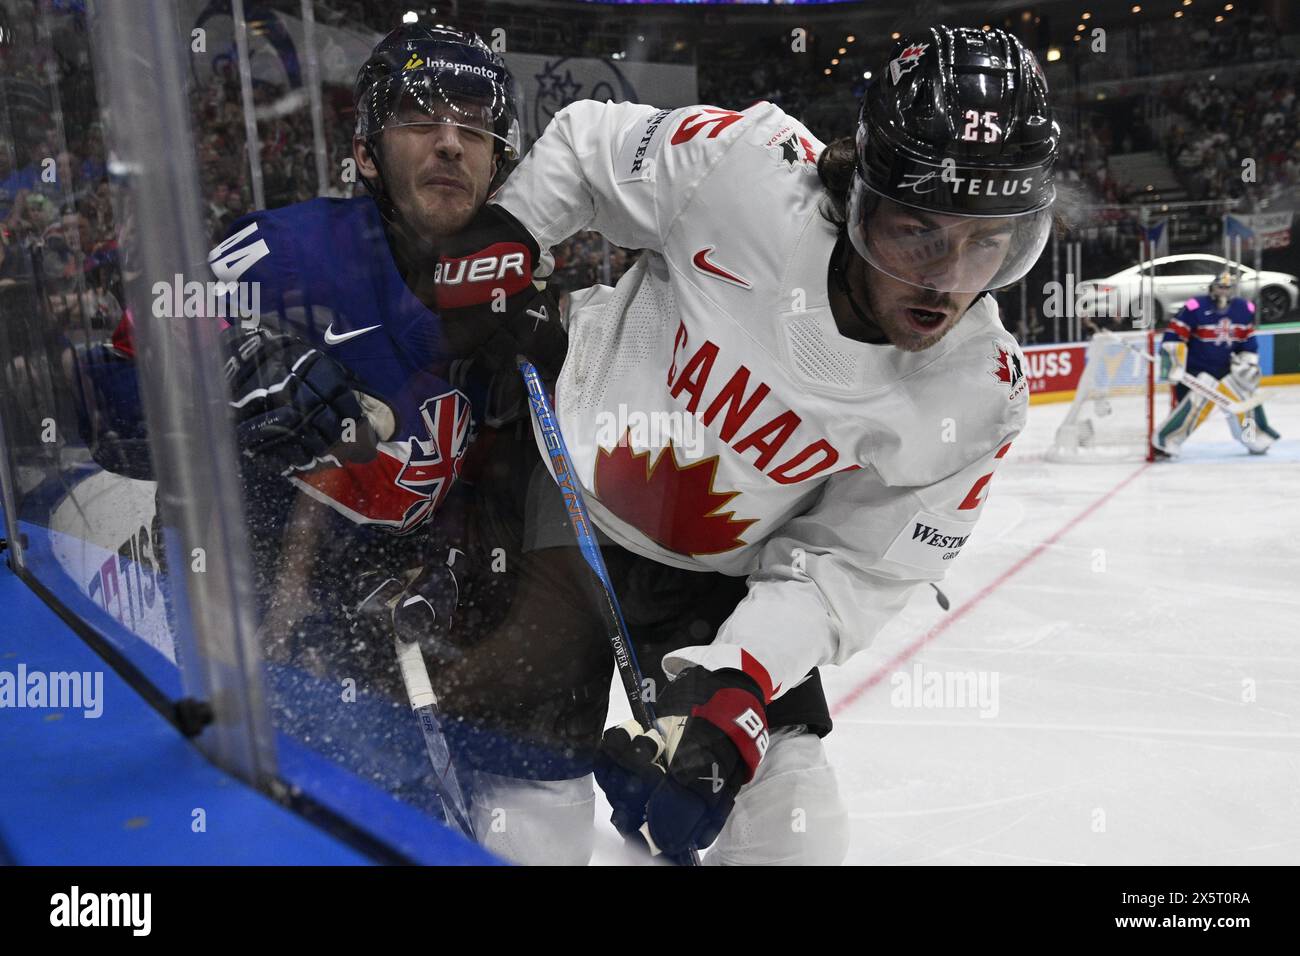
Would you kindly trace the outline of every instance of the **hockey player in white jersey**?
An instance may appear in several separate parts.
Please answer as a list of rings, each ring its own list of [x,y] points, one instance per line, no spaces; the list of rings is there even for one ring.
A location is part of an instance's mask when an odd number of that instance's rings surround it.
[[[1040,66],[1015,37],[1002,31],[937,27],[899,44],[863,102],[856,140],[823,145],[801,123],[767,102],[736,112],[704,106],[679,109],[586,101],[562,109],[495,199],[545,250],[586,228],[644,254],[614,288],[600,286],[571,295],[566,321],[571,343],[555,392],[559,419],[595,521],[615,551],[710,580],[747,582],[718,628],[641,665],[672,680],[656,702],[666,739],[630,724],[607,731],[596,768],[620,829],[669,854],[712,845],[706,863],[835,863],[847,850],[847,820],[820,739],[831,727],[815,669],[848,660],[900,611],[918,585],[941,580],[976,526],[995,469],[1026,420],[1027,389],[1021,357],[988,292],[1020,280],[1040,255],[1051,227],[1052,171],[1059,137]],[[773,720],[784,702],[812,683],[818,701]]]

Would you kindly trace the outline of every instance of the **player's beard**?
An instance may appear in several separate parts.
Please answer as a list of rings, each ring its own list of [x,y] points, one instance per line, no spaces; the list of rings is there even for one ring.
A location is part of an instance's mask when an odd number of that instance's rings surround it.
[[[867,315],[893,346],[907,352],[919,352],[934,346],[956,325],[980,293],[945,293],[919,287],[890,277],[864,262],[861,276],[862,299]]]
[[[463,166],[453,163],[395,169],[381,156],[381,173],[396,211],[396,224],[405,258],[416,263],[428,261],[436,252],[438,239],[457,234],[470,222],[486,198],[486,181],[481,182]],[[457,181],[462,188],[435,187],[429,180],[434,175]]]

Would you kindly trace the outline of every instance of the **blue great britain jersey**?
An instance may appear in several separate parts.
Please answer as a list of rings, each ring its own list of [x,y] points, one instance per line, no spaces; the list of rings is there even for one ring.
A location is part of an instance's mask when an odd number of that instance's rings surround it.
[[[1231,299],[1225,309],[1219,309],[1210,295],[1202,295],[1188,300],[1170,324],[1161,342],[1184,342],[1188,345],[1186,367],[1187,373],[1193,376],[1205,371],[1217,379],[1229,373],[1232,355],[1236,352],[1258,352],[1258,344],[1254,334],[1254,304],[1240,297]]]
[[[385,401],[396,413],[396,432],[380,445],[378,457],[367,463],[339,463],[290,477],[291,483],[353,524],[371,531],[403,535],[421,526],[441,506],[459,476],[476,428],[475,406],[486,391],[472,385],[452,386],[453,360],[443,345],[439,318],[415,297],[398,271],[375,204],[368,196],[351,199],[317,199],[247,216],[233,224],[228,238],[210,252],[209,261],[218,280],[257,283],[261,322],[305,340],[350,370],[360,381],[361,389]]]

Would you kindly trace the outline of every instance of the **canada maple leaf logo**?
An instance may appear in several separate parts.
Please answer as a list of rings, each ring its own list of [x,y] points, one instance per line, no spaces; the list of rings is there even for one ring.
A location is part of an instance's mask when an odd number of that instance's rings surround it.
[[[922,43],[907,46],[898,57],[890,62],[889,69],[893,83],[897,84],[903,75],[912,70],[919,62],[929,44]]]
[[[991,356],[995,362],[995,366],[990,372],[995,379],[1014,388],[1024,376],[1019,356],[995,342],[995,353]]]
[[[678,553],[692,556],[722,553],[746,545],[740,536],[758,519],[735,519],[735,511],[721,511],[739,492],[713,489],[719,458],[715,456],[680,467],[671,442],[651,461],[650,451],[634,452],[629,448],[626,434],[612,450],[598,449],[594,478],[594,491],[598,500],[614,514],[663,547]]]

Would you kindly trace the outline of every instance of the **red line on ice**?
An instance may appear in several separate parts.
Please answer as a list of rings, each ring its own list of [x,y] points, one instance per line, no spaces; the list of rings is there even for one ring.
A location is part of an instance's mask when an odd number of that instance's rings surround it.
[[[1146,470],[1152,463],[1145,463],[1113,487],[1010,567],[934,626],[869,675],[832,706],[832,716],[837,715],[943,632],[977,606],[1067,533],[1093,513]]]

